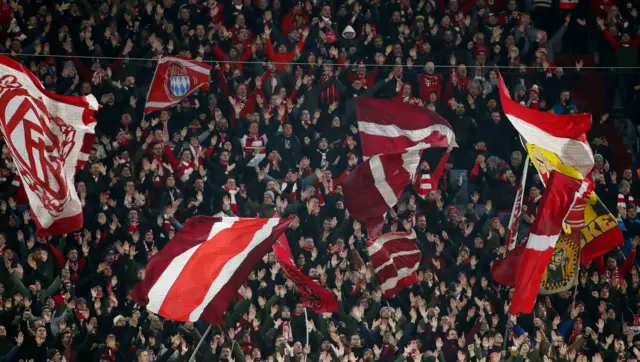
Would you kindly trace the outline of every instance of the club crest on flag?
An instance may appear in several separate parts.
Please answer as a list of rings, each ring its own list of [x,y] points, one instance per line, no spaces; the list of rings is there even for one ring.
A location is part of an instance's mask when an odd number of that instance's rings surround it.
[[[75,130],[71,127],[66,125],[58,118],[51,115],[41,99],[31,96],[22,86],[12,74],[0,78],[0,117],[4,122],[5,136],[11,141],[6,144],[12,151],[15,166],[20,170],[26,186],[30,188],[51,216],[56,217],[62,213],[71,196],[63,175],[63,165],[75,143]],[[19,151],[15,148],[32,150],[26,154]]]
[[[185,67],[181,64],[177,62],[172,62],[168,64],[166,72],[165,90],[170,99],[173,100],[181,97],[185,95],[191,88],[191,83],[190,78]]]
[[[545,295],[558,293],[569,289],[574,286],[578,276],[579,250],[578,244],[568,235],[561,235],[556,244],[550,261],[544,272],[539,293]]]

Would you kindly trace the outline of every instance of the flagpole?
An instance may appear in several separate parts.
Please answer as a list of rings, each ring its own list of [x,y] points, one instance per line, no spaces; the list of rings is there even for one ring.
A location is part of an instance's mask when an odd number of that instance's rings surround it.
[[[308,346],[309,344],[309,329],[307,325],[308,322],[308,318],[307,309],[305,306],[304,308],[305,322],[306,338],[306,342],[305,346]]]
[[[503,338],[503,344],[502,349],[506,352],[508,353],[507,348],[508,337],[509,325],[509,314],[507,310],[506,318],[507,316],[507,320],[505,324],[505,330]]]
[[[194,350],[194,351],[189,359],[189,362],[195,361],[196,355],[199,349],[204,342],[211,330],[213,325],[211,324],[210,323],[207,329],[200,339],[197,345]]]

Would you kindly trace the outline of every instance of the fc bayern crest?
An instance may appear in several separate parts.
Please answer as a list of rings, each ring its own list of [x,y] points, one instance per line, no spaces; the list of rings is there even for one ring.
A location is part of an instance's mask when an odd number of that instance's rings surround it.
[[[191,81],[186,69],[183,65],[177,62],[170,62],[168,66],[165,77],[165,89],[166,93],[171,100],[174,100],[184,96],[188,93],[191,88]]]
[[[62,120],[51,115],[42,100],[29,94],[21,85],[13,75],[0,77],[0,117],[3,121],[3,128],[8,146],[12,153],[15,164],[28,187],[39,200],[52,217],[56,217],[61,214],[71,197],[63,175],[64,162],[74,145],[75,131],[72,127],[68,127]],[[12,91],[2,92],[8,88]]]

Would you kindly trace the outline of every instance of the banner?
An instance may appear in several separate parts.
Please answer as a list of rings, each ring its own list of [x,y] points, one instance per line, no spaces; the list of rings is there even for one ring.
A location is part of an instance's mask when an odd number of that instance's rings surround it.
[[[55,94],[46,90],[35,76],[25,67],[7,56],[0,56],[0,128],[11,156],[11,162],[24,186],[33,218],[36,224],[38,236],[44,237],[69,233],[80,229],[83,224],[82,204],[75,188],[75,173],[87,160],[95,139],[94,129],[96,124],[94,113],[100,107],[94,96],[74,97]]]
[[[201,87],[206,90],[208,89],[208,83],[210,79],[211,65],[181,56],[163,56],[159,60],[147,97],[144,112],[150,112],[167,108],[177,104],[196,90]]]
[[[540,287],[539,294],[544,295],[554,294],[566,291],[572,289],[578,281],[579,273],[579,263],[580,253],[579,242],[574,239],[579,239],[579,234],[575,233],[570,235],[562,234],[556,243],[551,259],[544,272]]]
[[[539,205],[539,210],[535,220],[531,227],[529,236],[519,262],[515,270],[516,275],[515,282],[515,291],[509,313],[513,314],[520,313],[531,313],[544,278],[546,271],[549,282],[557,281],[562,282],[562,269],[566,264],[566,258],[561,259],[557,264],[552,262],[554,254],[561,257],[562,253],[555,253],[558,241],[562,233],[562,227],[563,223],[576,201],[587,197],[589,191],[588,182],[569,177],[560,173],[553,171],[549,179],[549,186],[545,190]],[[552,268],[552,273],[549,273],[549,268]]]

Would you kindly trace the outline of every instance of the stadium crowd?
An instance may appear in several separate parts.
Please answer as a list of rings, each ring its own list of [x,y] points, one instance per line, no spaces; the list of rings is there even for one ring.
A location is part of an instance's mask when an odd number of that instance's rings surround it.
[[[271,254],[266,255],[225,315],[225,322],[215,326],[196,354],[196,361],[217,362],[299,361],[582,362],[636,361],[640,356],[640,275],[636,258],[640,221],[633,198],[640,201],[640,183],[634,169],[613,170],[614,152],[598,132],[589,135],[596,157],[597,193],[625,229],[625,246],[580,271],[578,287],[539,299],[533,315],[508,315],[511,289],[495,284],[489,272],[492,261],[505,253],[505,229],[526,155],[516,131],[500,110],[495,65],[500,67],[515,99],[528,107],[560,114],[588,112],[572,103],[571,90],[580,82],[582,60],[569,70],[553,64],[558,54],[598,55],[598,66],[619,69],[607,71],[600,86],[606,88],[605,111],[612,111],[616,92],[627,115],[637,123],[639,47],[637,1],[395,0],[302,1],[260,0],[131,0],[87,1],[3,0],[0,5],[0,51],[30,68],[48,90],[67,95],[95,95],[103,108],[96,113],[98,138],[85,167],[77,175],[76,187],[84,207],[84,228],[73,234],[37,238],[25,195],[6,146],[2,148],[0,192],[0,362],[53,362],[188,361],[208,324],[168,322],[131,301],[129,292],[144,277],[145,263],[167,244],[188,218],[195,215],[262,217],[297,215],[287,234],[298,267],[334,293],[340,302],[341,312],[317,314],[303,305]],[[419,283],[390,298],[383,297],[372,271],[367,267],[366,228],[348,215],[339,181],[362,160],[353,98],[388,98],[435,110],[452,124],[459,148],[426,151],[416,177],[429,175],[432,182],[421,188],[408,185],[400,203],[387,214],[384,232],[415,229],[423,258],[418,274]],[[175,107],[148,114],[142,112],[158,55],[174,54],[216,63],[208,91],[200,90]],[[529,174],[521,231],[533,222],[543,188],[534,171]],[[466,170],[466,176],[452,176],[452,170]]]

